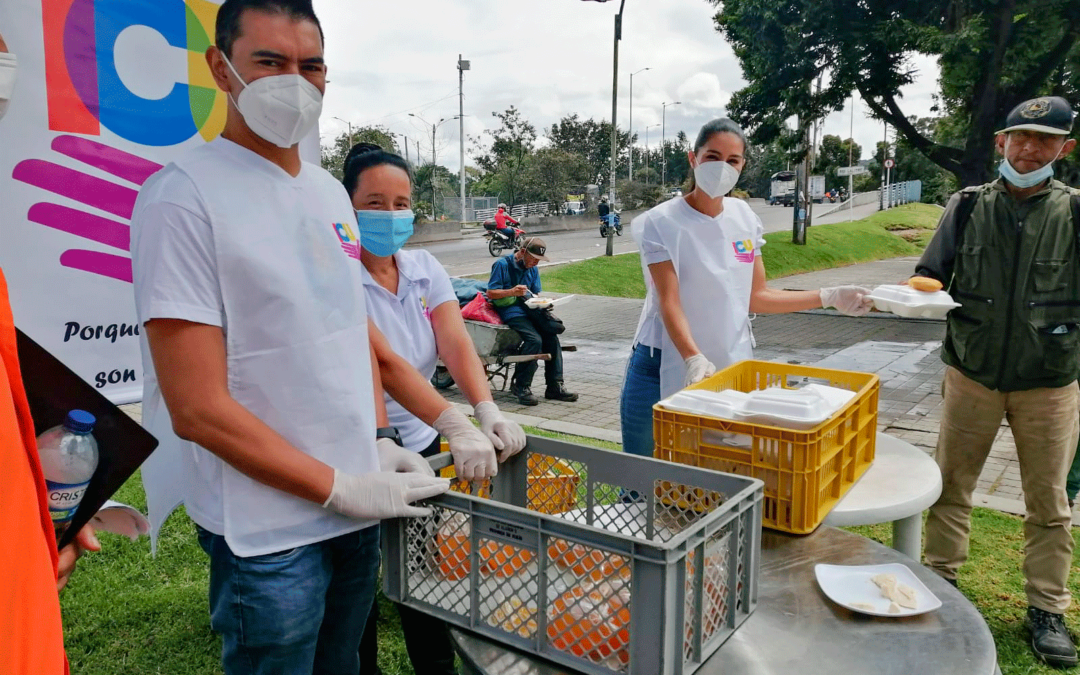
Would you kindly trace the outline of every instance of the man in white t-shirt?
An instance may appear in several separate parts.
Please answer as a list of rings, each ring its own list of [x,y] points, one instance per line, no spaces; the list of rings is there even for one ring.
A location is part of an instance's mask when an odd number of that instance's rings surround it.
[[[418,456],[398,446],[393,430],[377,430],[377,418],[385,418],[378,371],[373,369],[354,211],[343,186],[320,167],[301,162],[297,144],[317,123],[326,81],[321,28],[308,0],[226,0],[218,12],[215,44],[206,57],[218,87],[228,93],[229,107],[223,136],[182,156],[148,180],[141,192],[132,218],[134,283],[139,321],[144,324],[144,422],[156,434],[184,439],[171,443],[183,457],[182,475],[164,476],[154,457],[143,474],[182,483],[187,510],[198,526],[200,543],[210,557],[210,625],[222,635],[225,673],[354,674],[359,670],[358,645],[376,587],[379,562],[378,519],[429,513],[411,504],[449,488]]]

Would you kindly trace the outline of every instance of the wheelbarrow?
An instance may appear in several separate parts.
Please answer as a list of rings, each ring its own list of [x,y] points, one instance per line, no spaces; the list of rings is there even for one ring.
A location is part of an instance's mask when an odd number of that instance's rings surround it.
[[[521,339],[518,333],[508,326],[491,324],[472,320],[464,320],[466,330],[486,371],[488,381],[492,383],[501,378],[500,390],[505,390],[508,383],[511,367],[519,363],[531,361],[546,361],[551,359],[551,355],[545,353],[529,355],[520,353]],[[431,382],[437,389],[447,389],[454,385],[454,380],[441,359],[437,363]],[[562,345],[562,352],[571,352],[577,350],[576,346]]]

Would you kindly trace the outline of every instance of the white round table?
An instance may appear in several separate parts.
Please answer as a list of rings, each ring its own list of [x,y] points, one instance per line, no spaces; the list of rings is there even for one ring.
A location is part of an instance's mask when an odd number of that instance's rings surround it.
[[[935,461],[924,451],[904,441],[880,432],[876,436],[875,460],[870,467],[823,521],[824,525],[837,526],[866,525],[893,522],[893,548],[916,561],[921,558],[921,515],[940,497],[942,486],[940,471]]]

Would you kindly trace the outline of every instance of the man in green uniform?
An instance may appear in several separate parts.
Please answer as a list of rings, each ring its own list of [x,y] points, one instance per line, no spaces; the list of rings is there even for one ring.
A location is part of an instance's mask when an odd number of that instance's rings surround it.
[[[1071,601],[1067,586],[1073,546],[1065,485],[1080,431],[1077,378],[1080,373],[1080,255],[1077,226],[1072,215],[1075,190],[1053,179],[1053,162],[1070,154],[1077,142],[1070,138],[1074,111],[1061,97],[1042,97],[1021,103],[1009,113],[1005,127],[996,136],[996,148],[1003,157],[997,181],[965,189],[951,198],[934,237],[918,264],[916,274],[940,280],[960,306],[949,313],[942,354],[947,367],[943,383],[944,408],[935,457],[942,471],[943,490],[927,521],[925,559],[932,569],[955,585],[958,569],[967,558],[973,492],[1004,415],[1015,438],[1026,502],[1024,570],[1028,603],[1027,621],[1034,653],[1049,664],[1062,667],[1076,665],[1078,656],[1062,618]]]

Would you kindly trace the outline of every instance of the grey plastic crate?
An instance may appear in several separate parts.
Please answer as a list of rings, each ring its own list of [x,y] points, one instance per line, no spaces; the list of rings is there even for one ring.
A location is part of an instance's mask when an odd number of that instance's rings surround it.
[[[531,436],[525,449],[502,465],[496,479],[476,490],[480,496],[451,492],[431,500],[431,517],[384,521],[384,591],[389,598],[462,627],[584,673],[643,675],[687,675],[694,672],[745,620],[756,607],[763,487],[760,480]],[[449,454],[431,457],[432,466],[439,470],[451,463]]]

